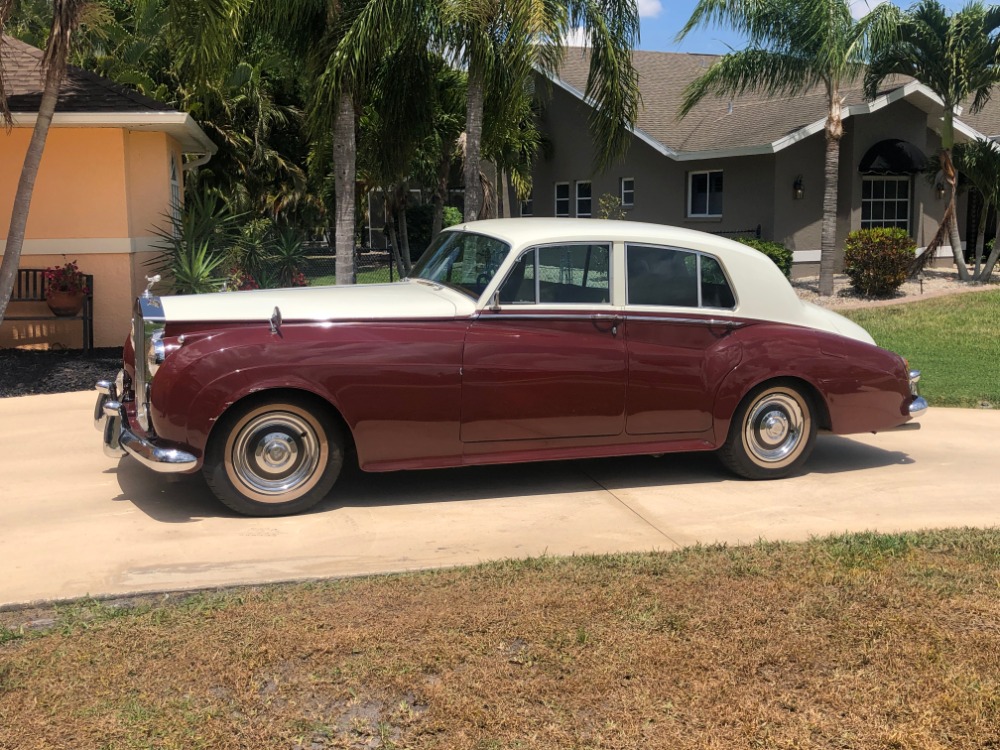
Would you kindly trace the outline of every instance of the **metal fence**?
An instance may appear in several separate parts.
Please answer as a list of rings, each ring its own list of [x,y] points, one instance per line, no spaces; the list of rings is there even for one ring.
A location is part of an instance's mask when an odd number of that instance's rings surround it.
[[[355,267],[356,283],[385,283],[400,280],[390,250],[361,247],[355,251]],[[300,269],[311,285],[336,284],[336,261],[335,254],[324,247],[317,248],[315,253],[309,255],[304,266]]]

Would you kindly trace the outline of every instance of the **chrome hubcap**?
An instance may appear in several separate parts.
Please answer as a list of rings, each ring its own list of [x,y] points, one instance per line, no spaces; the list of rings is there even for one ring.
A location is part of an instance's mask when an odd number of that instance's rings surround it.
[[[321,446],[319,438],[313,426],[299,415],[287,412],[271,412],[257,416],[242,427],[233,443],[231,457],[233,470],[238,480],[257,494],[273,496],[293,492],[312,480],[320,462]]]
[[[775,463],[783,461],[796,451],[803,439],[805,418],[802,408],[798,401],[790,395],[782,393],[770,393],[755,404],[748,413],[745,424],[745,441],[749,450],[758,461],[765,463]]]

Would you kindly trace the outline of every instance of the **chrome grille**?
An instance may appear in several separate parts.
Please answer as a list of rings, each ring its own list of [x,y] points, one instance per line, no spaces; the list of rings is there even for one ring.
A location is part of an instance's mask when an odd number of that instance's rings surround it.
[[[142,298],[137,299],[133,317],[132,336],[134,355],[135,378],[133,384],[136,403],[136,416],[141,427],[148,432],[153,431],[149,413],[149,398],[151,375],[148,369],[147,354],[154,334],[163,329],[164,319],[161,302],[157,297]]]

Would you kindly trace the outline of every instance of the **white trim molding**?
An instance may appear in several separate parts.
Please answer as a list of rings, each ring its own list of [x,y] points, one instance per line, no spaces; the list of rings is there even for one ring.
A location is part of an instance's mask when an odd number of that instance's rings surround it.
[[[105,113],[66,113],[56,112],[52,121],[52,127],[59,128],[85,127],[90,128],[118,128],[134,131],[164,132],[174,137],[181,145],[185,153],[211,155],[217,152],[218,148],[189,114],[182,112]],[[14,127],[33,127],[37,119],[37,113],[16,113],[12,114]]]
[[[102,254],[131,254],[147,252],[163,252],[155,245],[162,240],[154,235],[149,237],[123,238],[84,238],[62,239],[26,239],[23,244],[21,256],[36,255],[68,256]],[[0,256],[5,252],[6,240],[0,240]]]

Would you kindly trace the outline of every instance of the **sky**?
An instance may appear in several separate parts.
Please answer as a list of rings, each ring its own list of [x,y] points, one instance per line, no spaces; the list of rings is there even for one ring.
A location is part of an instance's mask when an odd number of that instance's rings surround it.
[[[680,44],[674,41],[677,34],[686,22],[697,4],[697,0],[637,0],[639,9],[641,25],[641,39],[638,48],[643,50],[721,54],[743,46],[741,38],[727,29],[713,28],[693,30]],[[852,5],[856,18],[868,13],[868,2],[864,0],[853,0]],[[966,0],[943,0],[943,4],[951,10],[958,10]],[[895,3],[905,8],[911,5],[908,1]],[[879,0],[870,0],[872,8]]]

